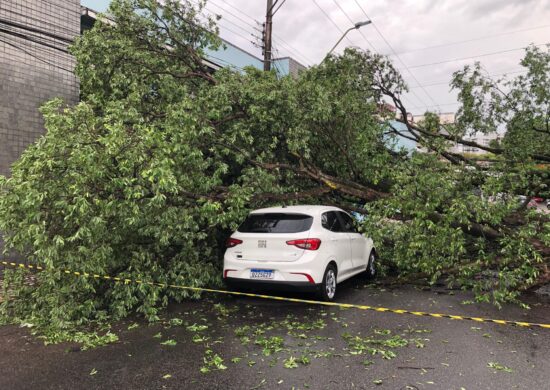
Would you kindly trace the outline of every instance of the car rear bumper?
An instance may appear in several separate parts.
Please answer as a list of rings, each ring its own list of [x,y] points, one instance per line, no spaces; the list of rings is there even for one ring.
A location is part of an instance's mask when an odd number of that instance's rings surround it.
[[[314,251],[309,251],[313,253],[304,254],[299,260],[291,262],[281,261],[267,261],[235,259],[230,255],[224,256],[224,260],[223,277],[241,280],[265,281],[277,283],[289,283],[302,282],[306,284],[316,284],[322,282],[323,274],[325,269],[322,259],[318,259],[318,254]],[[274,274],[272,279],[253,279],[250,274],[253,269],[271,270]]]
[[[266,280],[259,280],[227,277],[224,280],[228,287],[236,289],[244,288],[248,289],[259,290],[286,291],[313,292],[317,292],[322,285],[308,282],[288,281]]]

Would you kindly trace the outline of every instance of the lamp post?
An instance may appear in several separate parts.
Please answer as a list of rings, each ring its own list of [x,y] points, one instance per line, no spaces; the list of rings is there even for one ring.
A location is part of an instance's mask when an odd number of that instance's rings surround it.
[[[323,60],[322,62],[324,62],[330,55],[335,49],[338,45],[351,30],[357,29],[361,28],[361,27],[369,24],[372,23],[370,19],[366,21],[358,22],[352,27],[345,31],[344,33],[332,48],[326,55]]]

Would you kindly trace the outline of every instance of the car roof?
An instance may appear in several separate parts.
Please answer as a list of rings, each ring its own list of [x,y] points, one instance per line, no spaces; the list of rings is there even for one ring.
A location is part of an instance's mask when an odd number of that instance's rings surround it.
[[[251,214],[262,213],[300,213],[308,215],[317,215],[323,212],[328,211],[342,211],[341,209],[333,206],[317,205],[290,205],[288,206],[280,206],[258,209],[251,212]]]

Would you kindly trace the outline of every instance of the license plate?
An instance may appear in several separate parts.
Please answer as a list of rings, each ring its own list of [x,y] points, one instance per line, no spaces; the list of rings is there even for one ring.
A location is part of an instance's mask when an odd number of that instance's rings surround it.
[[[251,269],[250,274],[250,278],[253,279],[273,279],[274,277],[274,272],[273,270],[255,269]]]

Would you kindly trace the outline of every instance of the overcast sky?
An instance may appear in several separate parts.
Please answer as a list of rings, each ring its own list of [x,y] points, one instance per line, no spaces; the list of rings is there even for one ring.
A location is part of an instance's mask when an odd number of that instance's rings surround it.
[[[411,90],[404,98],[410,112],[421,113],[427,108],[439,110],[433,103],[438,103],[441,112],[455,111],[457,107],[454,93],[449,90],[448,83],[454,71],[469,63],[480,61],[489,74],[509,73],[514,77],[520,69],[519,62],[524,50],[516,50],[532,43],[536,45],[550,43],[550,0],[308,0],[286,0],[274,17],[274,46],[282,56],[290,55],[307,66],[319,62],[342,34],[339,30],[346,30],[351,24],[369,18],[375,23],[348,33],[349,40],[343,40],[337,51],[341,51],[347,46],[357,46],[391,56],[394,63],[401,71]],[[266,9],[266,0],[208,0],[207,11],[224,15],[219,24],[222,37],[260,57],[262,50],[250,43],[252,32],[259,38],[262,34],[251,26],[263,21]],[[462,60],[454,60],[473,56],[481,56]]]
[[[391,56],[394,63],[401,71],[411,90],[403,99],[409,111],[422,114],[426,109],[450,112],[457,110],[455,95],[448,86],[452,73],[467,64],[480,61],[488,73],[496,75],[507,73],[512,77],[520,70],[519,61],[523,55],[522,48],[530,44],[540,45],[550,43],[550,0],[286,0],[274,17],[274,47],[277,56],[291,56],[305,65],[319,63],[345,30],[356,22],[371,19],[374,23],[348,33],[349,40],[343,40],[336,52],[342,51],[347,46],[357,46]],[[261,27],[266,11],[266,0],[208,0],[205,12],[223,15],[219,24],[222,37],[261,58],[260,40]],[[104,11],[110,0],[82,0],[82,4]],[[255,47],[250,41],[256,41]]]

